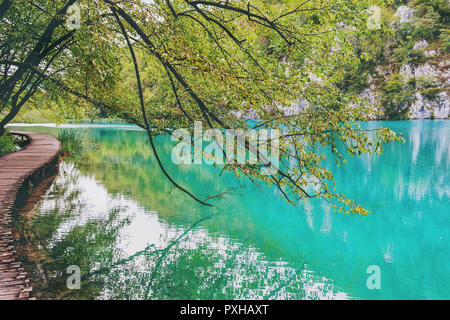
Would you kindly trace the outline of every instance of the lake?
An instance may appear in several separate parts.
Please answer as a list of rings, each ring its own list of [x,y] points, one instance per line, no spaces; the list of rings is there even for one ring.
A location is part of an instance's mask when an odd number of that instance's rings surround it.
[[[174,144],[168,136],[155,139],[161,156],[175,180],[202,198],[228,191],[213,201],[214,207],[201,206],[173,187],[163,175],[152,155],[145,133],[132,126],[122,125],[73,125],[99,146],[82,161],[62,160],[58,175],[43,188],[44,194],[14,217],[14,224],[20,236],[19,254],[31,276],[34,293],[41,299],[289,299],[450,299],[450,121],[413,121],[372,122],[365,125],[369,128],[387,126],[404,136],[406,143],[393,143],[385,147],[383,155],[348,158],[344,168],[333,168],[339,189],[371,212],[369,216],[345,215],[334,211],[326,202],[314,200],[295,206],[286,203],[274,189],[225,171],[220,177],[221,168],[206,165],[176,166],[170,162],[170,153]],[[82,276],[80,290],[67,290],[67,268],[72,265],[79,266]],[[380,269],[381,289],[370,289],[367,285],[371,265]],[[56,128],[35,126],[19,128],[34,131],[55,132]]]

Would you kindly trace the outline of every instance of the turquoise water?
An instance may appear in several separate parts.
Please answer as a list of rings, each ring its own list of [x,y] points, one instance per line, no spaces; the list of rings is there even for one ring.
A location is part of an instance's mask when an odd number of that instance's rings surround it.
[[[446,121],[369,122],[368,127],[387,126],[404,136],[406,143],[392,143],[380,156],[349,158],[345,168],[334,168],[339,189],[371,211],[369,216],[344,215],[335,212],[323,201],[310,201],[295,207],[284,202],[275,190],[226,173],[219,177],[221,169],[210,166],[177,166],[170,164],[170,152],[173,144],[168,137],[158,137],[159,150],[171,173],[178,182],[202,197],[227,191],[211,208],[200,206],[172,187],[163,176],[153,158],[144,133],[127,126],[84,126],[79,129],[98,144],[98,149],[82,161],[63,160],[60,172],[43,197],[26,216],[31,218],[16,220],[17,226],[27,238],[23,258],[34,276],[33,285],[41,298],[188,299],[450,299],[450,122]],[[70,265],[79,265],[83,274],[82,289],[72,291],[65,289],[66,269]],[[367,288],[367,267],[377,265],[381,272],[381,290]],[[51,131],[55,128],[35,128],[31,130]]]

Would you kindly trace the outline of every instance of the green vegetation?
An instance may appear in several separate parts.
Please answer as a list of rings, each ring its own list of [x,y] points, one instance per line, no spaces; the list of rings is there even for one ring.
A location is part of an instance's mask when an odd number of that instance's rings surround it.
[[[16,146],[14,136],[8,133],[3,134],[5,135],[0,136],[0,157],[12,152],[13,152],[16,150]]]
[[[415,86],[420,92],[424,97],[430,100],[436,99],[438,95],[442,90],[443,89],[439,88],[435,79],[427,76],[422,76],[420,77],[416,77],[415,80],[414,84]]]
[[[441,29],[440,40],[442,43],[443,48],[447,54],[448,53],[450,52],[450,29]]]
[[[414,41],[408,41],[395,49],[393,53],[392,59],[391,61],[396,64],[399,65],[406,63],[415,66],[417,66],[424,63],[426,60],[423,50],[418,49],[414,49]]]
[[[426,97],[427,99],[432,100],[437,98],[439,93],[441,92],[441,89],[439,88],[433,87],[431,88],[427,88],[422,90],[421,92],[422,96]]]
[[[60,108],[54,108],[54,109],[47,107],[35,107],[31,102],[23,107],[15,118],[15,122],[24,123],[63,123],[67,121],[64,115],[60,114]]]
[[[361,69],[364,76],[369,74],[359,62],[370,62],[374,66],[378,58],[384,56],[380,44],[390,31],[384,16],[382,33],[367,28],[367,8],[372,5],[383,5],[385,1],[371,0],[352,1],[332,0],[294,0],[247,2],[191,1],[178,0],[160,1],[124,1],[53,0],[23,1],[0,0],[0,48],[0,133],[9,122],[23,115],[20,110],[46,109],[65,119],[104,118],[114,117],[143,127],[152,146],[157,135],[181,128],[192,129],[194,121],[202,121],[210,129],[242,129],[249,125],[237,114],[253,114],[264,123],[259,128],[282,129],[283,133],[278,142],[283,162],[277,173],[267,176],[261,174],[262,162],[252,167],[228,163],[225,169],[239,175],[243,174],[277,188],[288,203],[297,204],[306,198],[323,198],[337,205],[346,207],[345,212],[363,214],[369,213],[337,191],[332,172],[326,168],[326,156],[311,145],[329,148],[338,163],[343,164],[345,156],[379,152],[381,144],[401,139],[388,129],[380,128],[375,135],[368,135],[357,122],[370,120],[371,107],[351,108],[348,104],[358,100],[357,94],[365,85],[355,72]],[[310,109],[291,118],[280,106],[289,105],[300,97],[308,101]],[[204,205],[208,204],[172,179],[165,169],[165,164],[158,161],[161,169],[174,186]],[[74,154],[79,139],[68,133],[66,152]],[[344,86],[348,92],[338,87],[350,69],[353,74]],[[66,13],[73,4],[79,8],[80,17]],[[79,20],[79,28],[73,29],[66,22]],[[28,110],[30,120],[36,119],[36,114]],[[156,148],[152,148],[154,158],[159,159]],[[309,189],[314,180],[314,192]],[[298,161],[289,161],[293,155]]]
[[[74,129],[61,129],[58,134],[58,139],[61,143],[61,152],[64,156],[68,156],[75,160],[80,159],[85,156],[89,152],[95,150],[96,146],[93,142],[87,140],[86,136],[81,131]]]
[[[388,117],[393,120],[406,119],[408,111],[408,105],[410,102],[413,94],[411,82],[406,84],[402,76],[398,74],[395,74],[383,83],[383,90],[382,103],[385,108]]]
[[[417,40],[421,39],[432,40],[438,37],[440,32],[441,22],[441,17],[439,13],[435,9],[433,6],[429,5],[431,1],[419,1],[419,4],[416,6],[418,19],[416,23],[415,27],[411,34],[412,38]]]

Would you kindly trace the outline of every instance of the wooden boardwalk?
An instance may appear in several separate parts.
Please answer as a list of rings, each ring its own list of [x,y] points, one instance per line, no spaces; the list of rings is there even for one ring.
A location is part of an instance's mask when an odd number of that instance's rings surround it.
[[[13,133],[27,138],[29,142],[22,150],[12,153],[0,158],[0,300],[25,299],[30,299],[32,289],[21,265],[16,259],[16,253],[14,249],[12,236],[11,213],[18,197],[22,197],[30,192],[34,183],[47,176],[49,172],[54,172],[61,146],[59,141],[52,136],[47,134],[29,133],[13,131]]]

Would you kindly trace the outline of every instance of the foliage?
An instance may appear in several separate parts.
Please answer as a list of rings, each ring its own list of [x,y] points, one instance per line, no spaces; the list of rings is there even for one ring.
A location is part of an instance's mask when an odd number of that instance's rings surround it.
[[[426,76],[418,76],[414,78],[414,86],[419,89],[426,89],[430,88],[435,87],[438,85],[437,81],[433,77],[424,75]]]
[[[16,146],[14,136],[8,133],[3,134],[5,135],[0,136],[0,157],[12,152],[13,152],[16,150]]]
[[[450,12],[450,5],[448,1],[444,0],[420,0],[415,3],[415,8],[417,12],[418,20],[412,33],[412,37],[415,39],[423,39],[432,40],[438,38],[442,28],[449,22],[448,19]]]
[[[356,68],[350,68],[346,74],[345,74],[344,78],[339,86],[341,89],[358,94],[368,87],[368,78],[369,72],[363,69],[365,68],[360,66]]]
[[[420,17],[412,33],[412,37],[415,39],[425,39],[430,40],[435,38],[439,33],[439,23],[440,15],[431,7],[421,7],[419,10]]]
[[[449,4],[447,0],[416,0],[412,2],[412,3],[419,8],[428,7],[432,7],[434,11],[440,15],[444,20],[448,20],[449,18],[450,12],[450,8]]]
[[[381,101],[385,108],[388,118],[394,120],[398,119],[402,119],[406,117],[408,110],[408,105],[411,100],[413,96],[413,87],[411,83],[405,83],[403,77],[397,73],[393,75],[383,83],[383,88],[382,97]]]
[[[450,29],[441,29],[440,40],[442,42],[444,50],[448,53],[450,52]]]
[[[422,90],[421,93],[423,96],[430,100],[436,99],[441,91],[441,89],[433,87],[429,88],[427,88]]]
[[[414,49],[413,50],[414,42],[409,42],[395,49],[392,58],[393,62],[394,60],[397,64],[401,64],[406,63],[415,66],[417,66],[425,62],[425,56],[423,50],[417,49],[418,50]]]
[[[89,141],[88,141],[84,134],[80,131],[75,129],[61,129],[58,134],[58,139],[61,143],[61,153],[66,156],[68,156],[74,159],[79,159],[85,155],[89,152],[94,150],[96,145]]]
[[[326,159],[316,146],[330,147],[339,163],[347,155],[376,152],[380,144],[397,139],[392,131],[381,129],[372,139],[355,122],[367,120],[372,111],[362,108],[348,109],[347,105],[356,99],[354,92],[341,92],[339,85],[349,67],[374,58],[355,47],[354,40],[373,31],[367,31],[368,6],[381,5],[384,1],[311,0],[256,1],[252,2],[190,1],[173,0],[165,1],[77,1],[82,15],[80,29],[69,30],[65,24],[67,8],[76,0],[40,0],[36,3],[2,0],[0,5],[5,7],[0,16],[2,27],[0,34],[2,77],[0,84],[0,111],[7,115],[0,121],[0,130],[17,115],[24,104],[31,103],[35,106],[44,105],[60,110],[67,118],[90,113],[93,105],[101,116],[113,116],[138,125],[147,130],[150,144],[162,170],[175,187],[185,192],[202,204],[207,204],[171,178],[160,159],[153,142],[154,136],[179,128],[192,128],[194,120],[202,120],[208,128],[244,128],[249,125],[238,114],[255,114],[265,128],[280,128],[283,132],[279,143],[285,158],[279,172],[270,176],[260,175],[261,163],[252,168],[230,163],[225,169],[276,186],[287,202],[296,203],[306,198],[324,198],[348,206],[350,211],[365,214],[364,210],[336,191],[332,173],[324,169]],[[308,101],[310,109],[291,118],[279,107],[289,105],[300,97]],[[347,147],[341,153],[336,147],[341,142]],[[297,164],[290,166],[289,157],[296,157]]]

